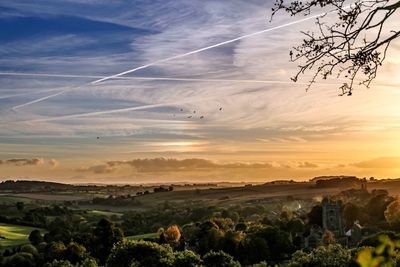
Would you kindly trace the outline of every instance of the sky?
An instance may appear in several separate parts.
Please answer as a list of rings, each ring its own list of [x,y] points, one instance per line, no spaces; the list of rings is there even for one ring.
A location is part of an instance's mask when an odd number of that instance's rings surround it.
[[[305,84],[312,73],[306,73],[297,84],[289,79],[297,72],[297,64],[289,61],[289,50],[303,39],[301,31],[316,29],[315,19],[302,16],[294,17],[279,12],[270,22],[272,0],[153,0],[69,0],[61,1],[39,0],[3,0],[0,4],[0,180],[13,179],[47,180],[74,183],[151,183],[174,182],[265,182],[278,179],[304,180],[321,175],[356,175],[360,177],[394,178],[400,176],[400,63],[400,39],[391,44],[385,63],[370,88],[357,87],[351,97],[338,96],[341,80],[334,78],[318,82],[306,93]],[[324,20],[333,21],[338,16],[331,12]],[[388,24],[398,26],[398,18]],[[322,10],[314,10],[312,15],[321,14]]]

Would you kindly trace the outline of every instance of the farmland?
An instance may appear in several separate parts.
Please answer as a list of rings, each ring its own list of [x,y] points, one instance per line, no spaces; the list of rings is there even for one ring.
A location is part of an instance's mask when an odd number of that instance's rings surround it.
[[[149,246],[168,243],[175,251],[189,246],[201,255],[213,250],[228,250],[237,259],[245,263],[256,263],[261,259],[279,262],[284,257],[288,247],[293,252],[297,249],[302,249],[303,243],[290,239],[290,234],[302,238],[309,233],[311,226],[319,223],[318,209],[321,205],[322,198],[327,196],[345,201],[345,209],[356,210],[344,213],[348,228],[357,216],[368,231],[368,235],[376,233],[381,230],[391,230],[396,229],[385,221],[384,213],[388,204],[394,201],[400,187],[400,180],[379,181],[339,176],[321,182],[311,180],[307,182],[279,181],[262,184],[242,184],[234,186],[181,186],[176,191],[173,185],[129,186],[78,186],[57,184],[55,188],[40,182],[41,188],[36,187],[18,189],[19,183],[14,181],[15,189],[7,183],[7,190],[0,192],[0,205],[3,211],[0,217],[0,245],[6,252],[23,249],[19,246],[30,243],[28,237],[33,230],[40,229],[42,234],[35,232],[36,240],[31,242],[40,252],[46,261],[47,254],[72,260],[66,256],[57,256],[57,250],[74,251],[78,248],[82,251],[87,251],[100,262],[105,262],[107,254],[96,251],[103,242],[104,233],[115,239],[108,249],[107,253],[111,251],[112,245],[124,240],[130,244],[145,244],[141,240],[148,242]],[[273,245],[276,235],[284,241],[276,254],[263,254],[242,258],[242,251],[225,246],[234,242],[246,249],[251,249],[260,238]],[[379,223],[379,228],[373,228]],[[29,245],[22,248],[29,249]]]
[[[17,225],[8,224],[0,223],[0,247],[3,248],[11,247],[29,243],[29,242],[28,238],[30,233],[37,228],[30,227]]]
[[[150,239],[154,239],[158,237],[158,234],[156,233],[147,233],[149,234],[144,234],[131,236],[127,236],[126,239],[131,240],[137,240]]]

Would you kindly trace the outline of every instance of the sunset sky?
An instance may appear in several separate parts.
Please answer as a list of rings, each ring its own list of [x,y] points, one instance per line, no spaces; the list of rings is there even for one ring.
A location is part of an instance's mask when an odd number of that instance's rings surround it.
[[[312,72],[307,73],[297,84],[289,80],[297,72],[297,64],[289,62],[289,49],[302,41],[301,30],[315,29],[315,19],[304,20],[305,16],[291,17],[281,12],[270,22],[272,0],[132,0],[68,0],[62,1],[40,0],[2,0],[0,4],[0,180],[22,178],[80,183],[90,182],[107,183],[246,181],[262,182],[277,179],[305,180],[320,175],[352,175],[383,178],[400,177],[400,40],[392,42],[384,65],[370,88],[357,87],[351,97],[338,97],[341,81],[333,78],[316,84],[306,93],[305,84]],[[110,76],[143,66],[136,71],[114,78]],[[331,13],[324,19],[331,22],[338,15]],[[397,29],[400,21],[389,21]],[[94,84],[103,77],[111,78]],[[239,37],[236,41],[226,42]]]

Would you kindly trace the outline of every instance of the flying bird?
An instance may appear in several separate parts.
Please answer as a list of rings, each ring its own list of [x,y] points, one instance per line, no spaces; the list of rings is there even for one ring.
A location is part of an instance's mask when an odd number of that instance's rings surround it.
[[[97,137],[97,139],[100,139],[100,137]]]
[[[193,112],[195,115],[196,111],[196,110],[194,110]]]
[[[222,111],[222,107],[220,107],[219,110]]]
[[[193,117],[191,116],[186,117],[189,118],[189,119]]]
[[[204,117],[205,116],[200,116],[200,119],[203,119]]]

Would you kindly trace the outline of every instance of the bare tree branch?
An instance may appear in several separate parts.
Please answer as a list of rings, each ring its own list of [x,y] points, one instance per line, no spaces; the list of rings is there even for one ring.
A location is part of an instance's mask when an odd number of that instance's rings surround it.
[[[340,95],[351,95],[356,81],[360,80],[359,84],[368,87],[376,77],[378,69],[384,61],[391,42],[400,36],[400,27],[396,24],[396,29],[390,28],[388,21],[400,16],[400,1],[380,0],[358,0],[350,5],[344,0],[318,0],[304,1],[296,0],[286,3],[282,0],[275,0],[272,16],[283,9],[293,17],[300,14],[309,15],[314,8],[326,8],[333,7],[339,17],[332,23],[325,22],[319,17],[316,22],[318,28],[317,33],[308,31],[304,32],[305,38],[301,44],[293,48],[289,53],[291,62],[299,62],[299,70],[292,79],[295,83],[307,70],[315,70],[308,85],[307,90],[314,84],[319,77],[326,80],[328,76],[335,75],[349,80],[342,84]]]

